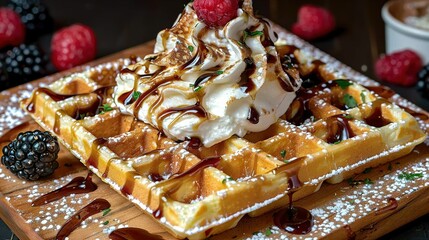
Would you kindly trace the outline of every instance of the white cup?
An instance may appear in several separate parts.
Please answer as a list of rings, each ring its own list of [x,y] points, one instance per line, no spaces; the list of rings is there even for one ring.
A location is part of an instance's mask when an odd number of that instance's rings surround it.
[[[403,22],[404,17],[413,12],[411,8],[424,5],[429,6],[429,0],[393,0],[395,1],[390,1],[385,4],[382,9],[382,16],[385,23],[386,41],[386,54],[406,49],[410,49],[413,50],[421,56],[423,61],[425,64],[429,63],[429,30],[422,29],[408,25]]]

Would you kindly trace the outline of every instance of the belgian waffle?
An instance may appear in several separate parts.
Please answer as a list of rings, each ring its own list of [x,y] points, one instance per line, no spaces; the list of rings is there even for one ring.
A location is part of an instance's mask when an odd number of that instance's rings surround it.
[[[304,197],[316,191],[325,180],[335,184],[357,173],[407,154],[417,145],[425,140],[426,136],[420,129],[416,120],[407,112],[346,77],[341,78],[326,64],[310,57],[291,45],[280,45],[276,48],[281,55],[288,56],[288,61],[296,66],[304,84],[288,111],[279,121],[263,132],[247,134],[244,138],[233,137],[212,147],[201,147],[192,140],[180,142],[172,141],[155,128],[119,111],[114,105],[111,94],[115,85],[114,78],[123,66],[137,62],[137,58],[123,59],[101,65],[60,79],[45,88],[36,89],[30,98],[23,101],[22,106],[42,127],[53,132],[68,149],[105,182],[150,214],[170,231],[177,238],[202,239],[235,226],[246,213],[255,216],[285,204],[287,200],[286,195],[290,189],[288,179],[295,175],[305,184],[293,195],[295,199]]]

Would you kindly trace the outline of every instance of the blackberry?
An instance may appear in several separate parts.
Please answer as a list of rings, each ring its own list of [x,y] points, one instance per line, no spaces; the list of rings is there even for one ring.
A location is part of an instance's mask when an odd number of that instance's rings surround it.
[[[423,67],[419,72],[418,75],[418,82],[417,86],[420,92],[421,90],[423,97],[428,98],[429,98],[429,64],[428,64],[424,66]]]
[[[13,9],[17,13],[21,16],[21,20],[26,28],[26,37],[30,42],[35,40],[38,37],[43,34],[52,32],[54,27],[53,20],[45,4],[43,4],[41,0],[8,0],[7,6]]]
[[[48,60],[46,55],[43,52],[37,45],[33,44],[22,44],[6,52],[2,62],[0,60],[0,71],[3,72],[1,75],[7,75],[7,83],[8,87],[15,86],[44,76],[47,72],[46,68]]]
[[[48,132],[42,132],[38,130],[30,131],[18,134],[17,138],[3,148],[3,155],[1,159],[2,164],[6,166],[10,171],[19,177],[26,180],[37,180],[40,178],[49,176],[60,166],[56,160],[58,156],[59,149],[59,145],[56,137],[54,137]]]

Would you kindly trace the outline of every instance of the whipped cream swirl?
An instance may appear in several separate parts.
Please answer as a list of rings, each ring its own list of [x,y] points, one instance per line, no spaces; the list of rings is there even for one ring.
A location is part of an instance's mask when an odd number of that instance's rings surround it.
[[[158,34],[154,53],[145,57],[143,61],[123,69],[116,79],[117,83],[114,94],[115,103],[123,113],[132,114],[140,120],[152,125],[162,131],[169,137],[175,140],[185,140],[191,138],[199,138],[204,145],[208,147],[225,140],[234,135],[243,136],[248,132],[264,131],[284,114],[295,97],[295,91],[301,86],[301,80],[297,74],[292,74],[282,66],[275,45],[276,35],[267,21],[254,16],[250,1],[244,1],[243,6],[238,9],[237,17],[221,28],[210,28],[198,19],[191,3],[187,5],[172,28],[164,30]]]

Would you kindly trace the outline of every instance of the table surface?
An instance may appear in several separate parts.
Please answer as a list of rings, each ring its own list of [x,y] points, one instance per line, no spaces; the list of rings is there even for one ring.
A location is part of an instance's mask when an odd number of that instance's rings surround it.
[[[81,23],[91,26],[96,33],[98,42],[97,57],[102,57],[153,39],[160,30],[171,26],[187,1],[181,0],[165,0],[159,1],[137,0],[94,0],[88,1],[82,0],[66,1],[44,0],[50,10],[57,28],[77,23]],[[254,7],[258,14],[268,18],[287,29],[296,21],[297,10],[301,5],[309,3],[325,7],[331,10],[336,18],[337,28],[333,33],[324,38],[310,43],[371,78],[376,79],[373,66],[377,58],[384,53],[384,24],[381,18],[381,8],[386,0],[350,0],[346,1],[334,0],[254,0]],[[399,229],[384,237],[384,239],[429,239],[429,216],[427,215]],[[383,83],[393,89],[405,98],[429,111],[429,100],[422,97],[415,87],[405,88]],[[11,239],[11,231],[0,221],[0,239]],[[39,41],[43,48],[49,53],[50,34],[42,37]],[[5,4],[6,0],[0,0],[0,6]]]

